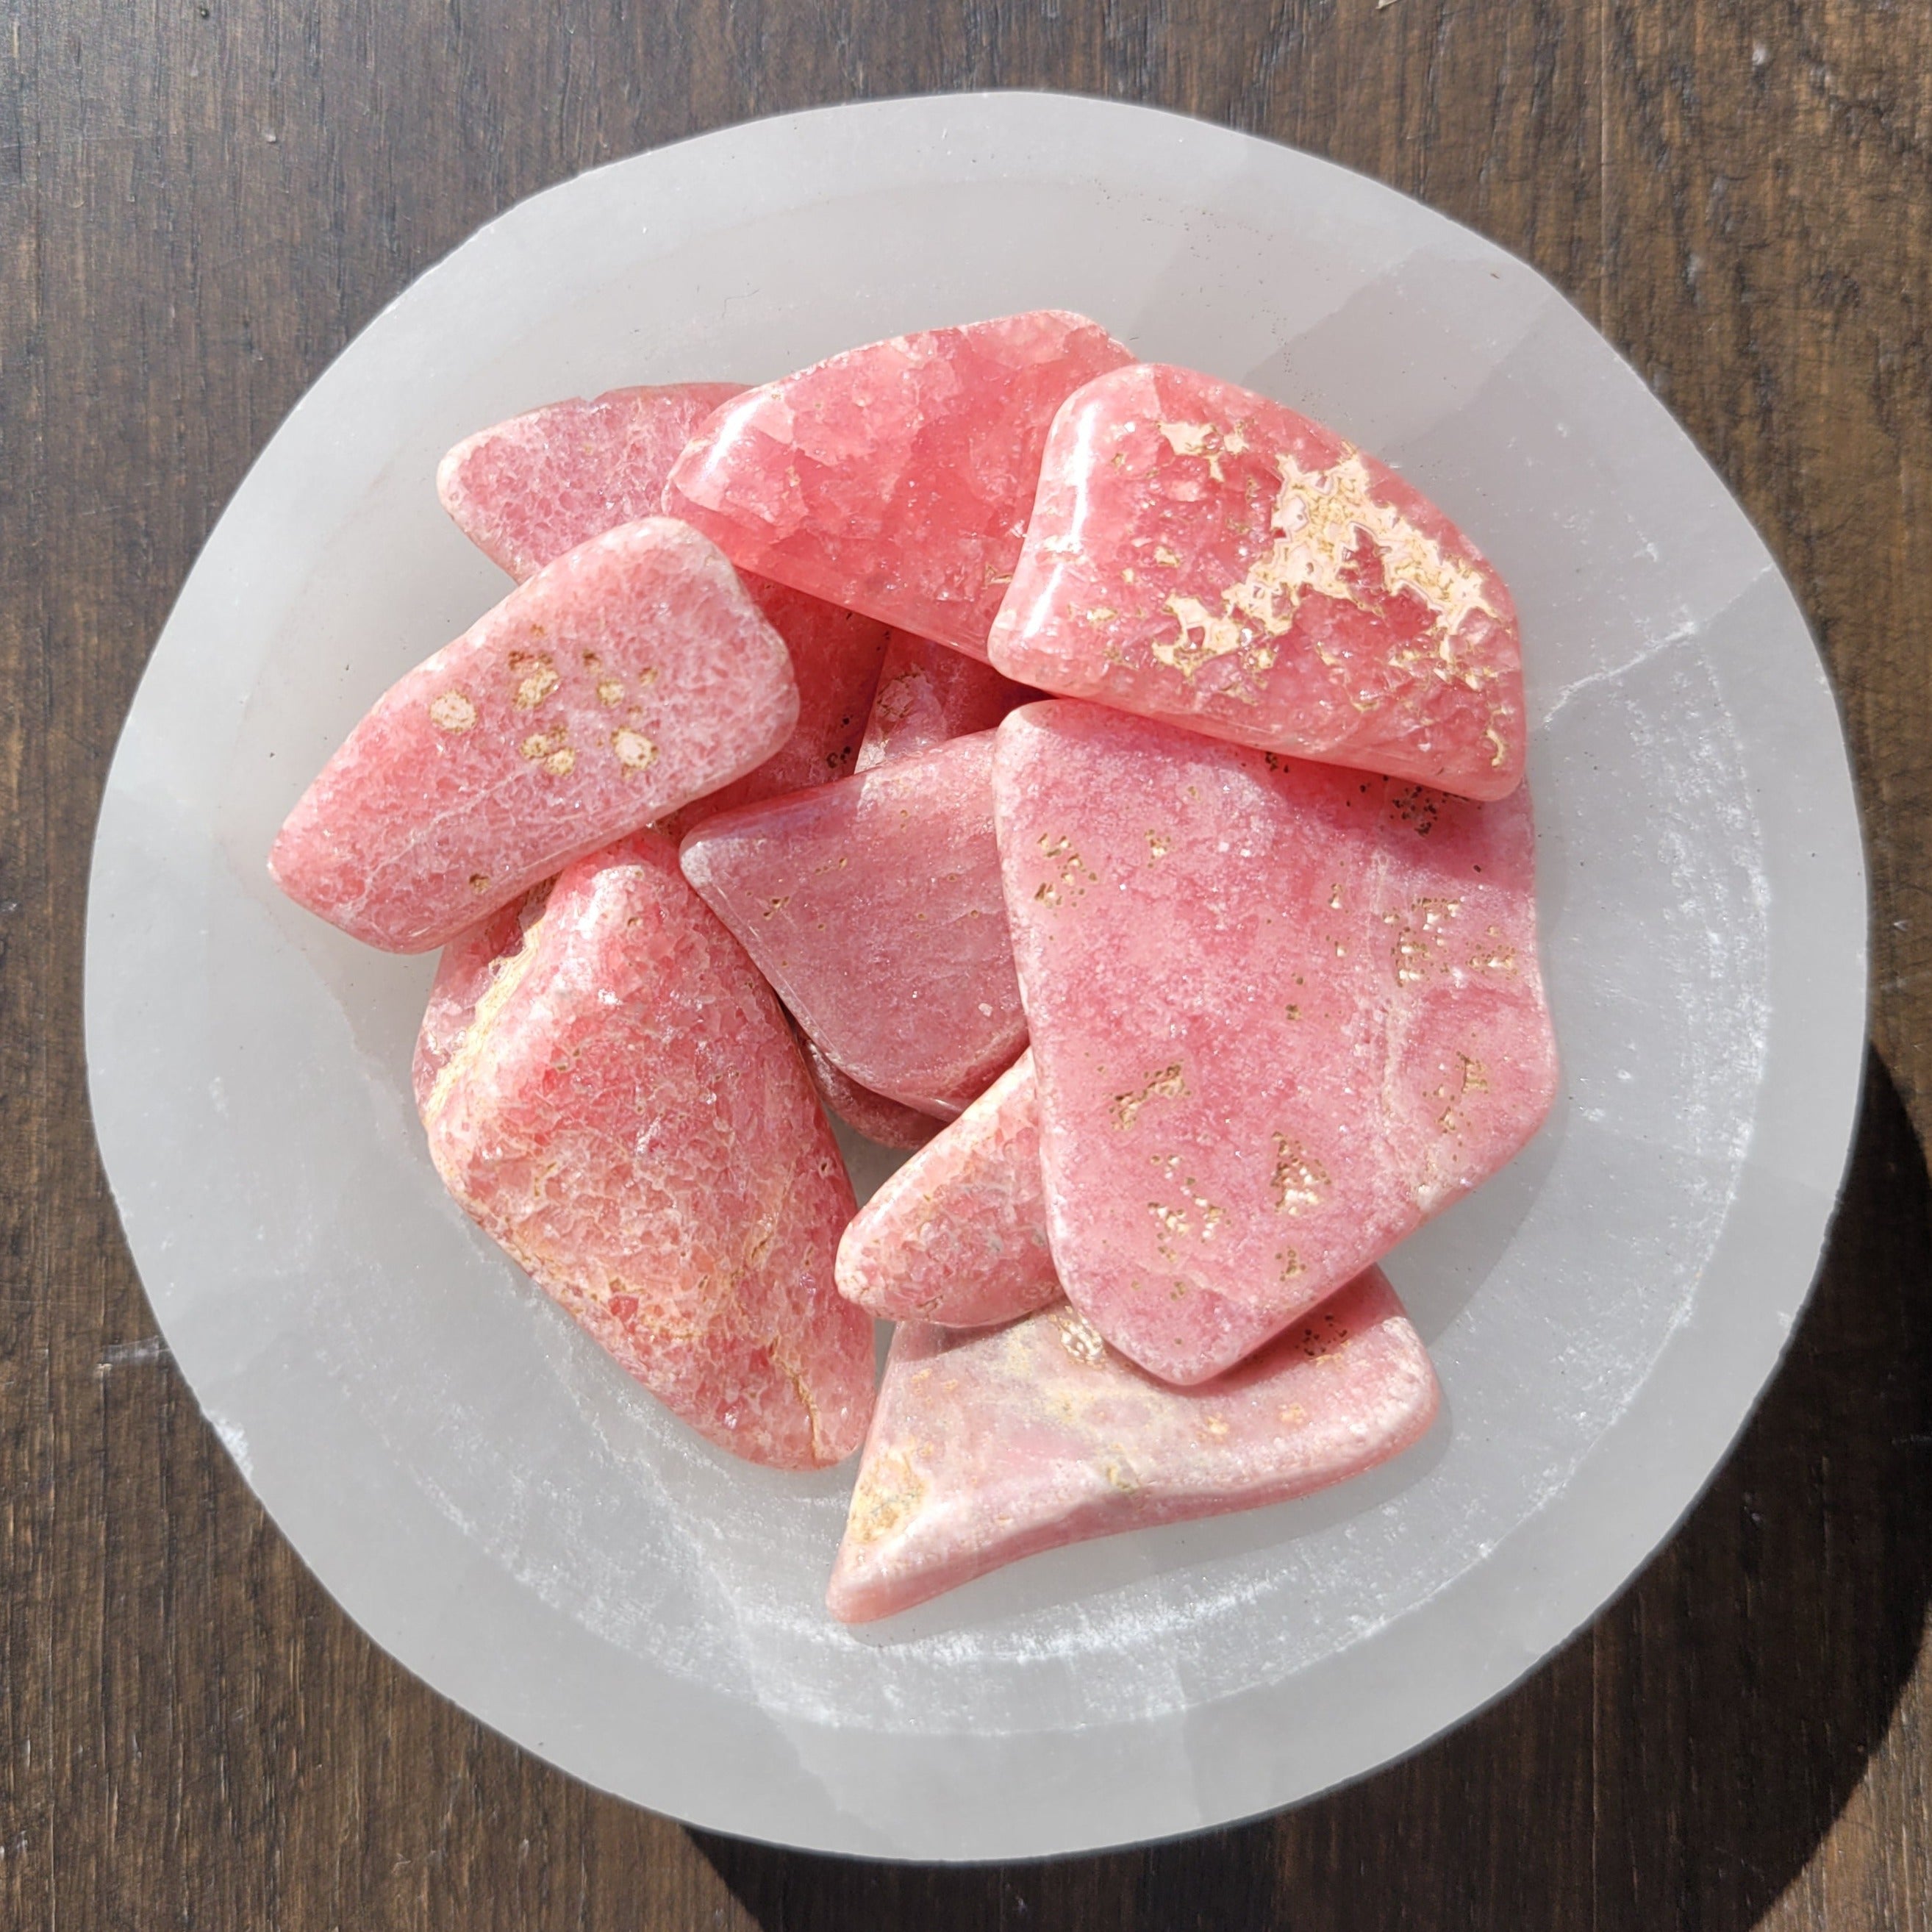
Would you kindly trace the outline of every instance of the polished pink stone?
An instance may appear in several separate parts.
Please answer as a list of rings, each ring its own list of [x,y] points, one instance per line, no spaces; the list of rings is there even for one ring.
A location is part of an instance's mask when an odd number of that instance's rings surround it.
[[[750,772],[683,808],[666,829],[679,835],[720,811],[825,784],[853,772],[866,728],[890,632],[879,622],[766,580],[747,577],[745,588],[785,643],[791,659],[800,703],[797,724],[779,749]]]
[[[693,430],[721,404],[741,392],[735,384],[697,383],[620,390],[550,405],[477,434],[451,452],[439,470],[439,492],[454,520],[486,554],[520,580],[578,544],[612,526],[657,513],[670,470]],[[827,782],[854,770],[890,634],[884,624],[764,578],[750,577],[744,588],[788,646],[800,696],[799,715],[791,735],[763,765],[680,811],[670,829],[680,832],[719,809]]]
[[[888,1616],[1026,1556],[1101,1535],[1259,1507],[1306,1494],[1364,1472],[1406,1449],[1428,1430],[1440,1397],[1428,1355],[1383,1276],[1370,1270],[1256,1358],[1216,1382],[1190,1390],[1166,1387],[1114,1354],[1090,1324],[1064,1302],[1006,1328],[973,1334],[910,1324],[896,1335],[826,1599],[835,1616],[850,1623]]]
[[[1105,374],[1070,399],[1054,422],[1026,544],[990,642],[992,661],[1010,676],[1056,692],[1175,722],[1234,742],[1412,779],[1484,800],[1508,794],[1523,773],[1525,723],[1516,616],[1497,573],[1442,512],[1409,485],[1331,431],[1264,398],[1190,370],[1144,364]]]
[[[466,1039],[478,1004],[500,970],[520,953],[525,929],[539,915],[550,888],[547,881],[452,939],[442,950],[411,1065],[412,1090],[419,1114],[425,1113],[438,1076]]]
[[[664,507],[711,535],[739,566],[983,658],[988,632],[1020,550],[1048,426],[1060,402],[1092,376],[1131,360],[1131,354],[1093,322],[1062,311],[1044,310],[892,338],[847,352],[742,395],[722,407],[698,432],[672,471]]]
[[[842,1293],[876,1316],[959,1328],[1005,1322],[1038,1310],[1063,1294],[1048,1249],[1031,1054],[1027,1053],[916,1156],[888,1178],[846,1229],[838,1256],[837,1277]]]
[[[270,854],[270,870],[290,897],[367,944],[405,953],[438,946],[566,863],[753,769],[785,742],[797,718],[798,698],[784,644],[748,599],[731,567],[713,545],[682,524],[658,517],[621,526],[566,553],[388,690],[338,749],[290,814]]]
[[[1032,1028],[1051,1244],[1068,1297],[1122,1352],[1170,1381],[1192,1384],[1227,1369],[1507,1162],[1542,1121],[1556,1089],[1556,1052],[1538,963],[1531,811],[1526,792],[1484,806],[1411,784],[1244,749],[1097,707],[1066,701],[1023,707],[1000,727],[994,790],[1015,951]]]
[[[993,832],[991,776],[994,734],[970,736],[823,788],[719,814],[687,836],[681,849],[686,874],[742,943],[804,1029],[830,1058],[861,1085],[916,1109],[951,1118],[1017,1057],[1026,1042]]]
[[[952,738],[992,729],[1016,706],[1041,694],[1013,682],[977,658],[902,632],[894,632],[885,652],[856,766],[860,771],[928,749]]]
[[[450,950],[431,1002],[418,1068],[429,1075],[422,1109],[432,1158],[458,1202],[631,1373],[712,1442],[752,1460],[793,1469],[831,1463],[857,1447],[872,1402],[871,1322],[836,1292],[836,1243],[854,1206],[848,1178],[779,1008],[743,952],[682,880],[671,841],[646,832],[572,864],[533,907]],[[494,938],[506,946],[494,959],[482,956]]]
[[[807,1067],[822,1102],[831,1112],[862,1136],[881,1145],[903,1150],[923,1147],[940,1131],[942,1123],[936,1116],[904,1106],[861,1085],[839,1069],[807,1035],[799,1035]]]
[[[742,386],[721,382],[617,388],[592,398],[573,398],[542,407],[476,433],[451,449],[439,467],[436,488],[445,508],[466,536],[520,582],[576,545],[612,527],[659,513],[664,481],[692,433],[716,409],[740,392]]]

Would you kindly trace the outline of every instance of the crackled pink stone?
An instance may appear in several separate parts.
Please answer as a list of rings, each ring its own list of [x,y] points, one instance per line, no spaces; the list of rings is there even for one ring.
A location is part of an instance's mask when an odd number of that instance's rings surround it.
[[[1027,1053],[913,1160],[890,1176],[844,1231],[836,1264],[838,1286],[848,1298],[878,1317],[971,1328],[1011,1320],[1062,1298],[1048,1243],[1032,1059]]]
[[[696,383],[624,389],[550,405],[477,434],[452,450],[439,470],[438,490],[451,516],[474,543],[514,577],[524,580],[574,545],[613,526],[657,513],[670,470],[694,429],[741,388],[729,383]],[[884,624],[770,580],[751,576],[744,588],[788,646],[799,694],[799,716],[790,736],[764,764],[680,812],[672,829],[681,831],[717,810],[828,782],[854,770],[890,634]]]
[[[860,771],[928,749],[953,738],[994,728],[1016,706],[1042,694],[1010,680],[979,659],[902,632],[894,632],[885,652],[855,769]]]
[[[1384,1277],[1369,1270],[1260,1354],[1216,1382],[1190,1390],[1168,1388],[1123,1360],[1065,1303],[988,1334],[909,1324],[896,1334],[828,1592],[828,1607],[851,1624],[890,1616],[1026,1556],[1102,1535],[1259,1507],[1304,1495],[1360,1474],[1398,1454],[1424,1435],[1437,1412],[1440,1394],[1426,1352]]]
[[[1043,310],[892,338],[842,353],[734,399],[701,428],[672,471],[664,507],[712,536],[739,566],[982,658],[1030,511],[1048,426],[1062,400],[1094,376],[1132,360],[1130,352],[1090,320],[1061,311]]]
[[[518,416],[472,435],[450,451],[439,467],[436,483],[443,506],[466,537],[520,582],[581,542],[618,525],[659,514],[664,481],[693,432],[718,407],[741,392],[742,386],[724,382],[616,388],[592,398],[573,398]]]
[[[686,526],[658,517],[623,526],[568,552],[389,689],[338,750],[290,814],[270,854],[270,870],[289,896],[367,944],[405,953],[436,947],[586,853],[751,770],[784,743],[797,717],[798,697],[784,643],[751,602],[722,553]]]
[[[629,1372],[709,1440],[751,1460],[792,1469],[828,1465],[858,1446],[872,1400],[871,1322],[836,1291],[836,1244],[854,1204],[845,1171],[777,1003],[738,946],[682,880],[671,841],[647,831],[573,864],[530,906],[451,948],[440,974],[418,1061],[430,1150],[440,1174],[464,1208]]]
[[[1032,1026],[1050,1240],[1068,1297],[1123,1353],[1173,1382],[1197,1383],[1231,1366],[1512,1157],[1542,1121],[1556,1089],[1555,1048],[1538,963],[1531,811],[1526,792],[1484,806],[1401,782],[1246,750],[1100,708],[1065,701],[1023,707],[1000,727],[994,791],[1016,956]]]
[[[908,1150],[924,1146],[940,1131],[942,1123],[934,1116],[899,1103],[861,1085],[839,1069],[807,1035],[799,1036],[807,1068],[822,1102],[831,1112],[865,1137],[885,1147]]]
[[[1248,745],[1418,781],[1478,799],[1496,799],[1512,790],[1523,774],[1525,727],[1517,622],[1510,596],[1495,571],[1446,517],[1411,486],[1331,431],[1264,398],[1187,370],[1144,364],[1104,374],[1068,400],[1054,422],[1026,542],[989,644],[992,662],[1012,678]]]
[[[992,733],[967,737],[818,789],[719,814],[686,837],[681,850],[686,874],[742,942],[806,1031],[846,1074],[877,1094],[950,1120],[1018,1056],[1027,1037],[1008,934],[993,822],[990,778],[994,740]]]

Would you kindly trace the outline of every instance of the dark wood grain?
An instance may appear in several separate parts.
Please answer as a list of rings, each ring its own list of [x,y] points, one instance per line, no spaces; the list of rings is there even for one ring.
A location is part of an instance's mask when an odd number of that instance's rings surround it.
[[[0,0],[0,1492],[5,1504],[0,1683],[0,1924],[9,1928],[1916,1928],[1932,1925],[1932,1670],[1919,1660],[1932,1564],[1932,1245],[1922,1132],[1932,1108],[1932,10],[1904,0],[1094,0],[554,1]],[[855,97],[1000,84],[1057,86],[1175,106],[1310,147],[1414,192],[1527,256],[1596,318],[1683,419],[1758,519],[1811,616],[1835,672],[1858,764],[1876,887],[1874,1061],[1856,1164],[1822,1286],[1773,1393],[1711,1494],[1628,1596],[1515,1694],[1406,1765],[1282,1819],[1131,1856],[968,1874],[857,1866],[700,1838],[573,1785],[451,1710],[371,1649],[268,1527],[158,1346],[92,1151],[79,1035],[82,901],[98,788],[146,651],[212,519],[278,420],[356,328],[482,218],[583,166],[749,115]]]

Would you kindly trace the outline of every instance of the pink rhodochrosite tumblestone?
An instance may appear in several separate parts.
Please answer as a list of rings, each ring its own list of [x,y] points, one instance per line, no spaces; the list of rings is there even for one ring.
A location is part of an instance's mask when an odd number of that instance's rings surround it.
[[[1480,800],[1507,795],[1523,773],[1525,723],[1516,615],[1502,579],[1446,517],[1411,486],[1331,431],[1264,398],[1188,370],[1144,364],[1104,374],[1069,400],[1054,423],[1026,543],[990,641],[992,661],[1010,676],[1048,690],[1179,723],[1244,744],[1416,780]]]
[[[901,632],[894,632],[884,655],[856,766],[859,772],[932,748],[951,739],[992,729],[1012,709],[1042,694],[1007,680],[988,664],[953,650]]]
[[[1086,704],[1064,701],[1023,707],[1000,727],[994,792],[1015,952],[1032,1032],[1051,1246],[1067,1296],[1123,1353],[1173,1382],[1196,1383],[1230,1366],[1510,1160],[1543,1120],[1556,1089],[1555,1047],[1538,962],[1531,812],[1526,792],[1485,806],[1400,782],[1247,750]]]
[[[904,1105],[862,1086],[844,1072],[802,1030],[798,1036],[808,1069],[821,1100],[832,1113],[862,1136],[881,1145],[904,1150],[923,1147],[940,1131],[942,1123],[936,1116]]]
[[[890,1178],[846,1228],[838,1255],[837,1276],[841,1292],[875,1316],[952,1326],[978,1326],[1011,1320],[1061,1298],[1047,1238],[1031,1055],[1022,1057],[921,1152]]]
[[[870,1321],[836,1292],[836,1244],[854,1205],[850,1183],[778,1004],[739,946],[682,880],[671,841],[645,832],[568,867],[541,902],[446,955],[418,1066],[429,1075],[422,1111],[436,1169],[464,1209],[630,1373],[711,1442],[752,1460],[790,1469],[836,1462],[859,1444],[870,1408],[873,1358]]]
[[[740,566],[979,656],[1020,550],[1048,427],[1062,400],[1092,377],[1132,360],[1131,353],[1091,320],[1062,311],[1042,310],[891,338],[844,352],[733,399],[704,424],[673,470],[663,507],[712,536]]]
[[[1026,1042],[993,829],[991,772],[994,740],[991,733],[969,736],[820,788],[719,814],[686,837],[681,850],[686,874],[742,942],[806,1031],[832,1061],[862,1086],[916,1109],[951,1119],[1016,1058]]]
[[[1024,1556],[1098,1536],[1259,1507],[1304,1495],[1364,1472],[1408,1448],[1426,1431],[1438,1408],[1439,1390],[1426,1351],[1384,1277],[1368,1271],[1258,1355],[1215,1382],[1186,1390],[1166,1386],[1116,1355],[1090,1324],[1064,1303],[990,1333],[908,1324],[895,1336],[826,1599],[835,1616],[852,1623],[890,1616]]]
[[[583,854],[751,770],[782,745],[796,721],[798,697],[786,648],[714,545],[680,523],[656,517],[620,527],[566,553],[384,694],[290,812],[270,854],[270,869],[289,896],[367,944],[405,953],[439,946]]]
[[[693,430],[721,404],[741,392],[736,384],[695,383],[628,389],[552,404],[478,433],[449,452],[438,472],[439,494],[453,519],[481,550],[520,580],[578,544],[614,526],[658,514],[668,475]],[[714,811],[825,782],[854,770],[890,634],[884,624],[764,578],[746,577],[744,588],[788,646],[800,697],[797,720],[788,740],[758,767],[682,811],[676,829],[684,830]]]
[[[478,548],[520,582],[583,542],[612,527],[660,513],[664,482],[695,428],[742,387],[724,382],[617,388],[591,398],[575,398],[552,404],[485,428],[458,444],[443,458],[436,478],[439,496],[450,517]]]

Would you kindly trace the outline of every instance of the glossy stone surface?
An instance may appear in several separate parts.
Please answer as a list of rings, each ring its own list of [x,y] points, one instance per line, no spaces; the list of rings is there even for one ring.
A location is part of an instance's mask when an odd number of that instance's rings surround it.
[[[1556,1089],[1555,1047],[1538,962],[1532,823],[1526,791],[1486,806],[1400,782],[1250,751],[1095,706],[1064,701],[1023,707],[1000,727],[994,788],[1016,956],[1033,1028],[1050,1239],[1066,1294],[1117,1348],[1159,1376],[1190,1384],[1228,1368],[1510,1160],[1543,1120]]]
[[[862,1436],[873,1389],[871,1324],[833,1286],[835,1246],[854,1204],[845,1171],[777,1004],[742,952],[682,879],[671,841],[646,832],[568,868],[526,920],[500,920],[446,958],[417,1066],[429,1076],[422,1110],[436,1168],[464,1208],[630,1373],[711,1442],[752,1460],[789,1469],[818,1467],[848,1455]]]
[[[666,478],[693,430],[740,388],[729,383],[693,383],[619,390],[550,405],[478,433],[451,451],[438,471],[438,490],[452,518],[477,546],[520,581],[592,535],[658,512]],[[854,770],[890,634],[885,625],[762,578],[745,578],[746,591],[786,643],[799,692],[799,717],[788,739],[760,766],[680,812],[672,829],[680,831],[719,809],[827,782]]]
[[[803,1028],[832,1060],[860,1084],[911,1108],[950,1119],[1016,1058],[1026,1042],[993,830],[991,777],[994,736],[982,733],[826,786],[718,815],[685,838],[681,854],[686,875],[744,945]]]
[[[1104,375],[1070,400],[1054,422],[1027,542],[990,642],[992,661],[1010,676],[1051,691],[1175,722],[1232,741],[1422,782],[1478,799],[1505,796],[1522,776],[1526,728],[1517,622],[1511,596],[1496,572],[1444,514],[1411,486],[1331,431],[1262,396],[1187,370],[1144,364]]]
[[[1062,1298],[1048,1242],[1032,1058],[1028,1052],[907,1165],[890,1175],[846,1229],[838,1252],[837,1279],[841,1292],[876,1316],[958,1328],[1008,1322]]]
[[[700,428],[672,472],[664,507],[712,536],[740,566],[983,658],[988,632],[1019,554],[1049,424],[1063,400],[1092,377],[1132,360],[1131,353],[1091,321],[1063,311],[1042,310],[891,338],[846,352],[734,398]]]
[[[746,577],[744,585],[752,599],[784,640],[790,657],[800,703],[797,722],[783,746],[752,771],[683,808],[673,830],[679,834],[722,810],[828,783],[854,770],[891,632],[878,621],[764,579]]]
[[[839,1069],[807,1035],[800,1034],[799,1039],[808,1072],[822,1102],[830,1111],[862,1136],[884,1146],[905,1150],[923,1147],[941,1130],[942,1122],[935,1116],[905,1106],[861,1085]]]
[[[1022,1557],[1097,1536],[1258,1507],[1304,1495],[1367,1471],[1417,1442],[1436,1415],[1440,1394],[1428,1356],[1384,1276],[1368,1270],[1260,1354],[1216,1382],[1191,1390],[1166,1387],[1114,1354],[1089,1323],[1064,1302],[990,1334],[908,1324],[895,1336],[826,1600],[835,1616],[855,1623],[892,1615]]]
[[[538,408],[481,430],[452,448],[439,466],[436,484],[444,508],[465,536],[519,582],[576,545],[612,527],[660,513],[664,482],[693,431],[718,407],[740,392],[742,386],[727,382],[616,388],[592,398],[574,398]]]
[[[860,771],[932,748],[955,737],[992,729],[1013,708],[1041,694],[1016,683],[977,658],[903,632],[893,632],[884,655],[855,769]]]
[[[786,649],[716,547],[682,524],[656,517],[619,527],[566,554],[390,688],[356,728],[294,808],[273,845],[269,869],[289,896],[368,944],[406,953],[439,946],[581,855],[752,770],[784,743],[797,719],[798,697]]]

